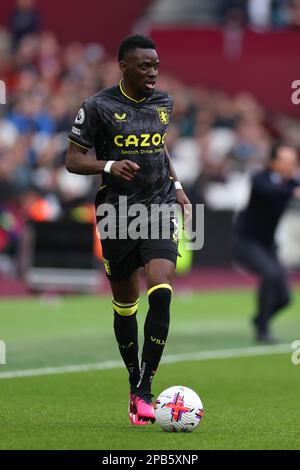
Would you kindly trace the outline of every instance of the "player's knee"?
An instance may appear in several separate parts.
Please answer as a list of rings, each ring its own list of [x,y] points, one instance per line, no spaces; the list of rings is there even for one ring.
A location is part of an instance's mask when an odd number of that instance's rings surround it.
[[[168,309],[170,305],[172,294],[172,288],[170,284],[165,283],[163,284],[159,284],[152,287],[148,290],[148,296],[150,308],[156,309],[157,311],[161,311],[165,309]]]
[[[138,308],[139,298],[134,302],[128,303],[121,303],[113,299],[112,302],[114,311],[119,315],[122,317],[128,317],[133,315],[137,313]]]

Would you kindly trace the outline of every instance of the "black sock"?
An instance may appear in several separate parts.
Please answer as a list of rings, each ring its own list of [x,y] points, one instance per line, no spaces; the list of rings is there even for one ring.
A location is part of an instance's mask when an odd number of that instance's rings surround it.
[[[151,383],[160,361],[168,335],[170,319],[170,305],[172,292],[171,290],[171,286],[165,284],[149,290],[149,309],[144,327],[144,345],[142,354],[141,377],[138,387],[138,391],[145,391],[149,392],[151,389]]]
[[[129,374],[129,381],[131,386],[131,390],[134,391],[140,378],[140,371],[138,353],[138,328],[136,316],[136,313],[132,314],[129,316],[123,316],[114,310],[114,329],[120,352]]]

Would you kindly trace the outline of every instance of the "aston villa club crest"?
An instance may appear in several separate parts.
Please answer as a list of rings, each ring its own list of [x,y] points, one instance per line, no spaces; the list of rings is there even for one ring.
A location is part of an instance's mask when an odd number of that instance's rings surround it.
[[[156,109],[159,116],[160,122],[163,124],[167,124],[169,123],[169,119],[166,107],[160,107],[156,108]]]

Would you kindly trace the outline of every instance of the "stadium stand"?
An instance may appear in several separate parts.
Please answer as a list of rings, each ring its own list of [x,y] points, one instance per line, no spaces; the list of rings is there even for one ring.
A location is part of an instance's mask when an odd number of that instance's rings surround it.
[[[62,44],[56,34],[39,28],[39,18],[34,13],[29,34],[20,35],[0,25],[0,77],[6,82],[8,100],[6,106],[1,107],[0,126],[0,271],[16,269],[15,263],[27,220],[60,221],[66,219],[91,221],[87,213],[92,206],[94,194],[100,180],[66,173],[64,165],[68,134],[76,112],[86,97],[118,81],[119,73],[118,65],[102,44],[73,41]],[[203,83],[187,84],[173,74],[167,73],[163,67],[157,87],[168,90],[174,97],[175,105],[167,142],[175,167],[188,194],[193,202],[205,202],[210,210],[230,211],[228,217],[246,201],[247,197],[249,173],[263,166],[273,138],[283,137],[299,147],[300,121],[293,117],[271,112],[250,92],[227,93],[221,89],[209,88]],[[293,22],[296,22],[298,4],[295,0],[292,7],[294,12]],[[282,2],[282,7],[291,8]]]

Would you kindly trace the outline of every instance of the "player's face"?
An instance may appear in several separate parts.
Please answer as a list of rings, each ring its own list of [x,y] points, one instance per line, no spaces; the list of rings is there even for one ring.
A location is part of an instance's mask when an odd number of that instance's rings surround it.
[[[127,54],[125,60],[121,62],[121,67],[124,79],[134,90],[136,94],[143,97],[151,94],[155,88],[159,65],[159,61],[157,53],[154,49],[146,49],[138,48]]]
[[[294,174],[297,167],[298,162],[298,158],[296,150],[291,147],[282,147],[278,149],[277,158],[273,161],[272,166],[273,171],[279,173],[282,177],[286,179],[290,179]]]

